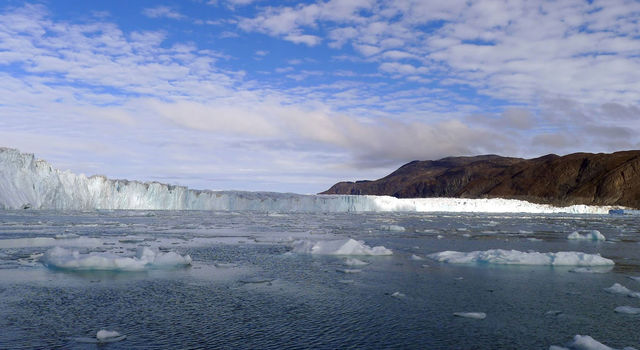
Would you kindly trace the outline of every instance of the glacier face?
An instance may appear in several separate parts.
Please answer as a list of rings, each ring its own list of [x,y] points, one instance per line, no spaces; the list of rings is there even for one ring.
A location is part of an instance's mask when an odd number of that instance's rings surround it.
[[[325,212],[406,211],[429,212],[479,212],[502,213],[516,212],[537,213],[585,213],[606,214],[610,208],[580,205],[560,208],[517,200],[499,199],[432,198],[418,198],[402,199],[386,196],[318,195],[304,195],[287,193],[191,190],[186,187],[163,184],[155,182],[147,183],[135,181],[107,179],[103,176],[86,176],[56,169],[43,160],[36,159],[33,154],[27,154],[11,148],[0,148],[0,209],[17,209],[24,208],[70,210],[117,209],[168,210],[233,210]]]

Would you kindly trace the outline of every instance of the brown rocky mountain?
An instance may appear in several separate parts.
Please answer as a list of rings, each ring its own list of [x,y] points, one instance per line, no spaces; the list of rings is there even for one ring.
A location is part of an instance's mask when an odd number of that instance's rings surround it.
[[[533,159],[510,158],[493,155],[487,155],[471,157],[449,157],[434,161],[414,161],[404,165],[386,177],[373,181],[340,182],[321,194],[388,195],[401,198],[422,197],[505,198],[520,199],[532,202],[559,205],[585,204],[592,205],[617,205],[635,208],[640,208],[640,150],[615,152],[611,154],[578,153],[562,156],[552,154]]]

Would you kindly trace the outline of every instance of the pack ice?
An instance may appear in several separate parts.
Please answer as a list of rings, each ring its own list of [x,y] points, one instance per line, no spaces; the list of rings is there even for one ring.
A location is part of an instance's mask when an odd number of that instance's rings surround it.
[[[86,176],[56,169],[45,161],[35,159],[34,155],[22,153],[14,149],[0,148],[0,209],[18,209],[22,208],[76,210],[111,209],[178,210],[231,210],[322,212],[411,211],[422,212],[485,212],[502,213],[515,212],[538,213],[607,213],[610,208],[579,205],[562,208],[516,200],[498,199],[431,198],[397,198],[386,196],[316,195],[304,195],[285,193],[191,190],[183,186],[176,186],[153,182],[146,183],[135,181],[107,179],[103,176]]]

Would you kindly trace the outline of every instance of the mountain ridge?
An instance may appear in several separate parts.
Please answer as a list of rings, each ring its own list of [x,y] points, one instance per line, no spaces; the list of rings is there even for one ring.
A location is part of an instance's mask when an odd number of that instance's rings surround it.
[[[320,194],[387,195],[399,198],[419,198],[442,197],[467,198],[504,198],[525,200],[531,202],[562,206],[579,204],[592,205],[617,205],[640,209],[640,149],[610,153],[575,153],[563,156],[552,154],[530,159],[485,155],[466,157],[447,157],[437,160],[413,161],[403,165],[388,175],[377,180],[362,180],[354,182],[339,182]]]

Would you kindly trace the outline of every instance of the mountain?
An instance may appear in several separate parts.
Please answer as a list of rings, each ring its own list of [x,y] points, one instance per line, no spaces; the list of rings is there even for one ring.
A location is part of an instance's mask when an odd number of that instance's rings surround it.
[[[640,208],[640,149],[606,154],[576,153],[563,156],[552,154],[532,159],[512,158],[493,155],[486,155],[471,157],[450,157],[432,161],[414,161],[406,164],[384,178],[373,181],[339,182],[321,194],[387,195],[402,198],[449,197],[466,198],[507,198],[562,206],[579,204],[594,205],[617,205],[635,208]]]

